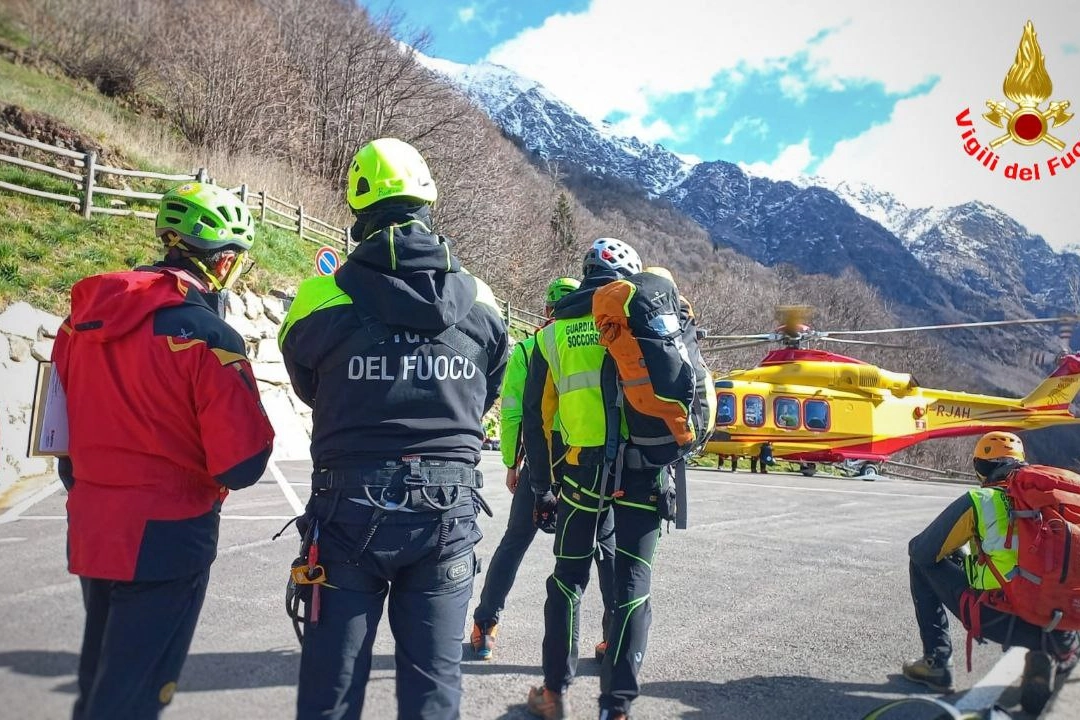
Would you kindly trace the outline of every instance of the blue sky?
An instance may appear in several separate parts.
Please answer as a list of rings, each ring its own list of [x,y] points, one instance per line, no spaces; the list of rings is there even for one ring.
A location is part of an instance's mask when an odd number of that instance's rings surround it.
[[[990,12],[986,2],[913,0],[902,3],[835,0],[812,2],[798,0],[564,0],[392,0],[410,25],[429,28],[434,40],[427,53],[461,63],[496,62],[536,81],[592,121],[613,123],[617,132],[660,144],[691,159],[735,161],[752,173],[782,179],[818,174],[832,181],[866,182],[895,194],[902,202],[915,207],[951,205],[977,199],[997,205],[1058,247],[1080,241],[1074,220],[1062,212],[1080,192],[1080,164],[1070,175],[1025,185],[988,173],[963,152],[953,117],[967,106],[978,120],[979,135],[988,141],[997,130],[980,119],[987,99],[1002,99],[1001,83],[1014,58],[1025,21],[1033,19],[1054,85],[1054,98],[1080,107],[1080,24],[1064,21],[1077,15],[1074,0],[1030,0],[1022,6],[998,0]],[[1053,149],[1041,145],[1035,148],[1005,147],[1004,162],[1046,162]],[[1080,118],[1058,132],[1069,148],[1080,139]],[[357,0],[376,13],[390,5],[390,0]]]
[[[887,120],[897,100],[928,91],[935,81],[932,76],[908,91],[888,91],[882,83],[870,80],[851,82],[839,87],[814,84],[805,51],[766,68],[737,67],[718,72],[708,85],[691,91],[663,93],[654,98],[645,112],[636,113],[617,107],[599,115],[587,112],[591,119],[611,122],[646,141],[657,142],[677,153],[707,160],[721,159],[748,164],[774,162],[786,148],[805,143],[812,158],[802,169],[811,175],[838,142]],[[390,6],[405,14],[410,26],[429,28],[434,41],[427,54],[465,64],[488,60],[493,51],[531,28],[539,28],[551,16],[583,13],[590,5],[590,0],[472,0],[465,2],[446,0],[373,0],[363,3],[376,14]],[[825,30],[812,43],[828,35]]]

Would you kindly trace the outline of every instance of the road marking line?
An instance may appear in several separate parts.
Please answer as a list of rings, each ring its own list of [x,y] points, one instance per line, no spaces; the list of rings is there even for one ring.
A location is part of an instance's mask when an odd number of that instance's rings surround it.
[[[8,543],[12,543],[24,541],[28,538],[22,537],[9,537],[7,538],[0,538],[0,544]]]
[[[738,482],[688,476],[689,480],[710,484],[718,484],[743,487],[753,487],[773,489],[783,489],[800,491],[845,494],[853,494],[863,496],[901,497],[908,498],[942,499],[955,500],[955,495],[945,496],[879,492],[860,490],[852,490],[828,488],[809,488],[805,487],[745,482]]]
[[[1026,652],[1026,648],[1014,647],[1004,654],[988,673],[973,686],[955,705],[958,710],[965,711],[981,710],[993,705],[1005,690],[1011,686],[1022,674]]]
[[[268,520],[281,521],[290,520],[296,516],[288,515],[245,515],[223,514],[219,517],[224,520]],[[26,515],[18,519],[23,520],[36,520],[59,521],[67,521],[67,515]],[[0,542],[8,541],[9,542],[13,540],[0,538]]]
[[[304,513],[305,507],[294,489],[287,479],[277,466],[275,461],[272,459],[268,462],[267,466],[296,515],[300,515]]]
[[[12,507],[2,514],[0,514],[0,525],[16,521],[22,516],[22,514],[38,503],[46,499],[63,487],[62,483],[58,479],[21,502]]]

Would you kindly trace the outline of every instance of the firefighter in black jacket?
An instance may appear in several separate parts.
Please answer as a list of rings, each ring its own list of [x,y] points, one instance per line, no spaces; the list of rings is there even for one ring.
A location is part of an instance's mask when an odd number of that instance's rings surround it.
[[[481,418],[497,397],[506,362],[507,331],[488,286],[462,269],[447,239],[432,232],[429,207],[436,199],[436,188],[423,157],[409,144],[384,137],[359,149],[350,168],[347,198],[357,218],[351,234],[358,245],[336,275],[304,281],[280,330],[279,341],[294,389],[313,409],[312,494],[305,517],[303,563],[291,576],[307,590],[298,699],[298,720],[359,718],[371,664],[372,645],[386,598],[395,639],[399,717],[449,720],[458,717],[463,630],[475,572],[474,544],[482,537],[474,519],[480,506],[478,464],[484,435]]]

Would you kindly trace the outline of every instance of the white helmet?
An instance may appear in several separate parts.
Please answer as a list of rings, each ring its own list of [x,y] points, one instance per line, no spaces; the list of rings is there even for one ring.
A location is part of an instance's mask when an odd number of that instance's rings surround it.
[[[628,277],[642,271],[642,264],[638,254],[629,244],[614,238],[599,238],[594,241],[585,256],[583,264],[583,274],[586,278],[596,269],[612,271]]]

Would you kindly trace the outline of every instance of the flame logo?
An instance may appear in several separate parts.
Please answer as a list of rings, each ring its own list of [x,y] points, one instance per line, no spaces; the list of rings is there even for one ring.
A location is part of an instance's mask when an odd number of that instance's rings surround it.
[[[1017,52],[1016,58],[1003,83],[1004,95],[1023,108],[1034,108],[1047,100],[1052,93],[1052,82],[1045,66],[1045,58],[1038,43],[1033,23],[1029,20],[1026,24]]]
[[[1051,102],[1045,110],[1039,108],[1052,94],[1053,85],[1045,64],[1045,58],[1038,43],[1033,23],[1029,20],[1026,24],[1018,47],[1014,63],[1007,73],[1003,83],[1004,95],[1018,107],[1011,109],[1001,102],[987,101],[988,112],[982,116],[996,126],[1006,130],[1005,134],[991,141],[990,146],[996,148],[1011,140],[1021,145],[1030,146],[1045,142],[1059,151],[1064,150],[1065,144],[1048,131],[1052,128],[1060,127],[1072,119],[1073,114],[1067,112],[1071,103],[1067,101]]]

